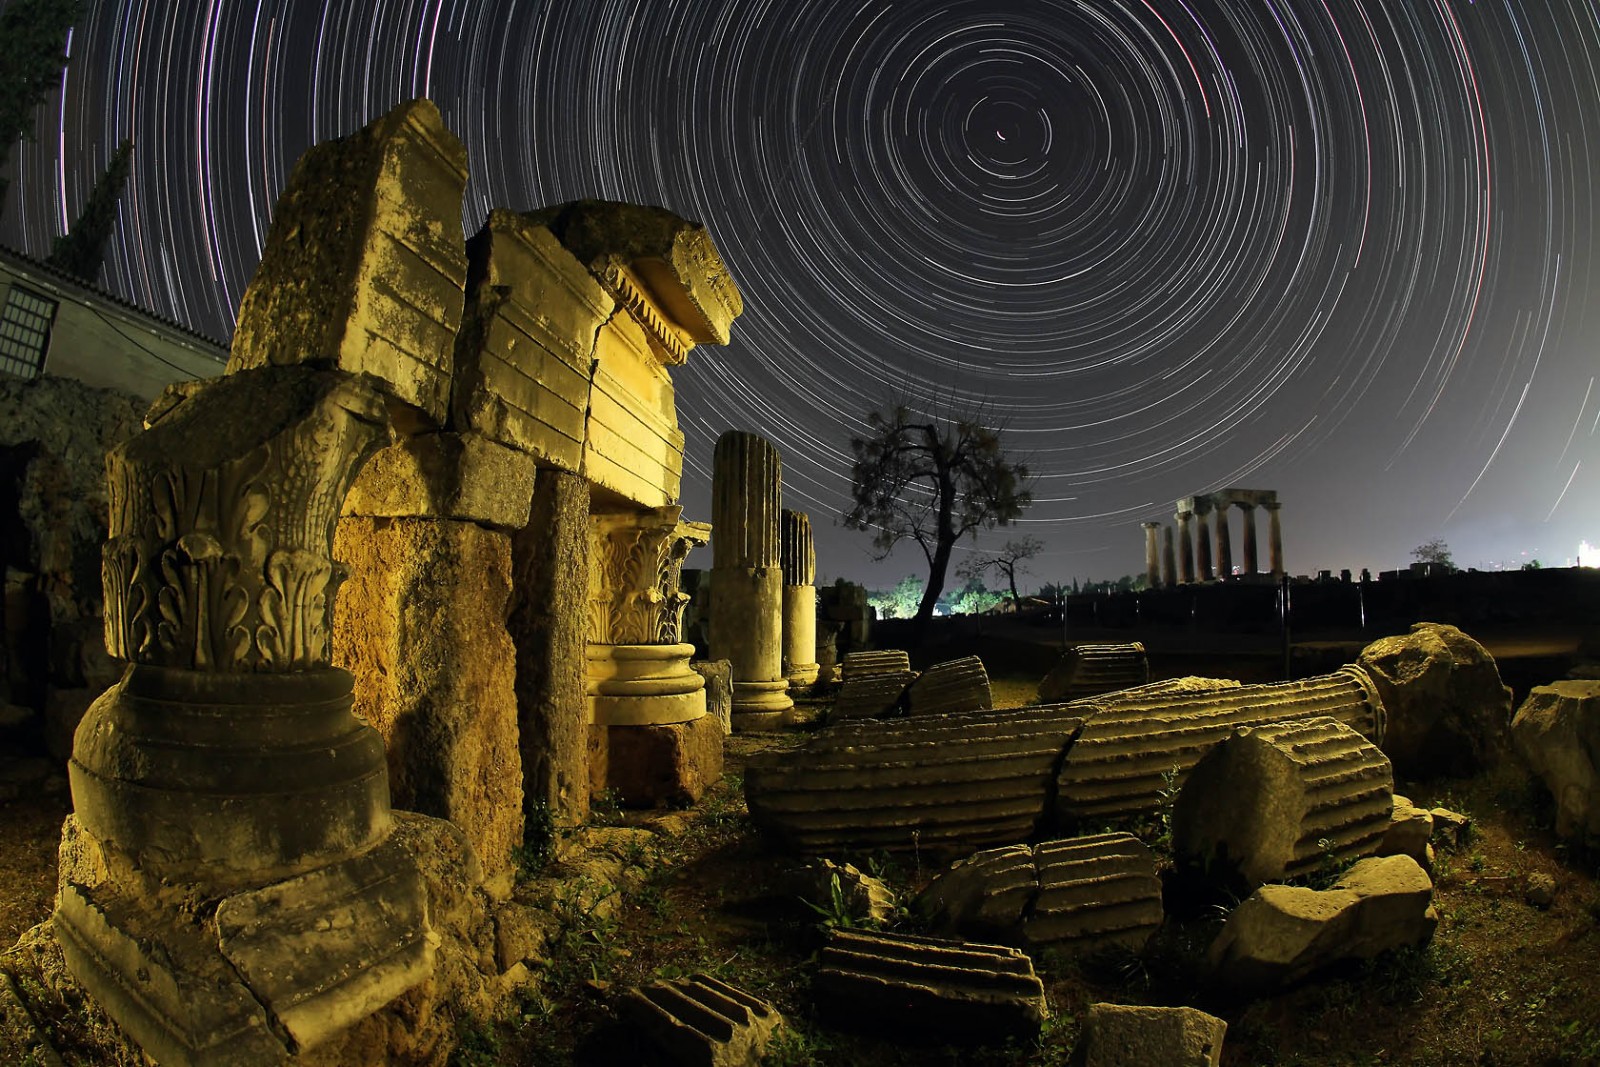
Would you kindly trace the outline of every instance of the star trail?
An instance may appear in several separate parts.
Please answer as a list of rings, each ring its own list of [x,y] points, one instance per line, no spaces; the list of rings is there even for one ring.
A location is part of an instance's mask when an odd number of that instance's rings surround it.
[[[686,511],[708,518],[712,441],[729,427],[764,433],[784,454],[786,503],[813,513],[821,574],[883,583],[921,568],[920,557],[870,564],[866,537],[832,527],[848,496],[849,436],[870,409],[898,401],[943,412],[983,410],[1037,471],[1036,502],[1019,529],[1047,542],[1029,582],[1115,576],[1142,569],[1141,520],[1170,520],[1175,498],[1231,485],[1278,490],[1290,571],[1403,566],[1413,545],[1443,536],[1461,565],[1563,564],[1600,535],[1600,398],[1595,297],[1600,96],[1600,8],[1579,0],[555,0],[370,0],[358,3],[107,0],[86,5],[58,96],[41,109],[36,140],[16,148],[0,242],[41,257],[73,215],[121,137],[135,138],[134,164],[104,282],[111,291],[219,337],[227,336],[290,168],[311,143],[350,132],[411,96],[431,96],[472,157],[462,225],[471,234],[488,212],[594,196],[661,204],[709,226],[746,298],[730,347],[698,349],[674,376],[687,448]]]

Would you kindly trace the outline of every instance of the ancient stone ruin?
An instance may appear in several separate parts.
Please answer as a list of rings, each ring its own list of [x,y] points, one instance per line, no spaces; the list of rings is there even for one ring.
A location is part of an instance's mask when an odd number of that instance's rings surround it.
[[[1280,505],[1275,491],[1232,488],[1185,498],[1176,503],[1177,543],[1176,553],[1171,549],[1172,529],[1157,522],[1142,523],[1145,534],[1145,566],[1148,587],[1153,589],[1182,584],[1239,578],[1250,581],[1264,575],[1279,579],[1284,576]],[[1241,514],[1243,549],[1242,574],[1235,575],[1228,510],[1236,507]],[[1268,567],[1264,573],[1260,565],[1255,512],[1258,507],[1267,511],[1269,520]],[[1213,531],[1215,536],[1215,566],[1213,562]]]

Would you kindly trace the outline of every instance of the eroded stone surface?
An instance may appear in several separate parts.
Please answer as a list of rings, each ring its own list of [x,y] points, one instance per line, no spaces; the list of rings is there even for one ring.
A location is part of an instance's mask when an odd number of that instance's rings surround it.
[[[987,672],[981,659],[975,655],[933,665],[914,679],[907,692],[908,711],[913,715],[934,714],[987,710],[992,708],[993,702]]]
[[[715,1067],[739,1067],[759,1063],[775,1031],[784,1024],[781,1015],[770,1003],[708,975],[697,974],[685,979],[657,982],[628,992],[619,1005],[622,1015],[644,1031],[677,1062]]]
[[[1039,701],[1047,703],[1074,700],[1144,685],[1149,681],[1149,670],[1143,643],[1135,642],[1122,644],[1080,644],[1066,651],[1060,660],[1039,685]]]
[[[432,518],[470,521],[509,531],[527,527],[536,471],[534,458],[473,433],[430,433],[407,437],[375,454],[364,468],[345,499],[342,510],[344,516]]]
[[[1349,666],[1331,674],[1271,685],[1241,686],[1236,682],[1204,679],[1167,682],[1068,704],[1089,721],[1071,750],[1059,776],[1058,810],[1064,819],[1085,824],[1158,811],[1164,793],[1182,784],[1193,767],[1208,750],[1243,727],[1326,716],[1334,717],[1375,742],[1382,738],[1383,707],[1364,672]]]
[[[867,675],[907,672],[911,670],[908,652],[892,648],[891,650],[862,651],[848,652],[844,657],[841,667],[841,680],[847,682],[855,677]]]
[[[1408,778],[1423,778],[1439,774],[1466,776],[1488,767],[1504,748],[1511,711],[1511,691],[1501,681],[1495,661],[1483,646],[1454,626],[1418,622],[1407,635],[1384,638],[1365,647],[1357,662],[1370,676],[1388,713],[1388,724],[1381,744],[1401,776]]]
[[[837,909],[841,909],[855,921],[874,926],[888,925],[894,917],[896,902],[894,893],[883,880],[864,873],[851,863],[839,864],[827,858],[802,865],[790,880],[791,891],[803,901],[830,915]]]
[[[1038,845],[1016,845],[975,853],[934,878],[918,899],[918,908],[943,932],[1033,946],[1046,945],[1076,954],[1115,946],[1136,953],[1142,951],[1163,920],[1161,889],[1152,852],[1131,834],[1110,833],[1042,843]]]
[[[1388,828],[1375,851],[1375,855],[1407,855],[1431,872],[1432,859],[1430,843],[1434,833],[1434,818],[1430,811],[1418,808],[1406,797],[1396,794]]]
[[[1600,844],[1600,681],[1564,680],[1533,688],[1512,722],[1511,735],[1515,748],[1555,799],[1557,835],[1589,845]]]
[[[719,721],[725,735],[732,732],[732,687],[731,666],[727,660],[700,660],[691,662],[690,667],[705,680],[707,713]]]
[[[836,694],[829,718],[833,722],[880,717],[893,713],[900,708],[907,690],[918,676],[913,670],[866,674],[857,673],[847,679]]]
[[[707,714],[689,722],[642,726],[617,726],[608,728],[607,785],[628,806],[647,807],[694,804],[721,777],[723,764],[723,735],[720,722]]]
[[[870,1029],[875,1033],[921,1043],[942,1040],[972,1044],[1000,1043],[1008,1038],[1036,1037],[1048,1012],[1042,985],[1029,958],[1014,948],[923,937],[834,930],[821,954],[814,989],[818,1010],[835,1024]]]
[[[1076,1062],[1083,1067],[1214,1067],[1219,1064],[1227,1023],[1223,1020],[1194,1008],[1096,1003],[1089,1007]]]
[[[1220,880],[1237,876],[1249,887],[1303,875],[1373,853],[1388,830],[1393,803],[1392,771],[1385,755],[1359,734],[1330,717],[1242,728],[1209,751],[1192,769],[1174,802],[1172,814],[1172,848],[1179,861],[1212,873]]]

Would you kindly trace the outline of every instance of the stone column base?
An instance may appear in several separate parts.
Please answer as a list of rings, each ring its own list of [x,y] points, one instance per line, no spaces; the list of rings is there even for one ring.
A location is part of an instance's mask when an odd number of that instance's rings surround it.
[[[663,725],[693,721],[706,715],[705,679],[688,665],[695,649],[692,644],[632,645],[590,644],[587,648],[590,718],[596,725],[619,726]]]
[[[787,683],[791,689],[809,687],[817,681],[821,670],[820,663],[791,663],[786,674]]]
[[[788,722],[794,705],[792,699],[787,695],[788,681],[782,678],[770,681],[749,681],[735,678],[733,682],[732,724],[734,732],[777,729]]]

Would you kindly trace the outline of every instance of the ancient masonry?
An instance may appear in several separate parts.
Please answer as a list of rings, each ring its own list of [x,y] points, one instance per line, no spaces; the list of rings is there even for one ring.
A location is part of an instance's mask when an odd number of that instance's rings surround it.
[[[780,519],[780,559],[783,575],[782,614],[783,648],[783,670],[791,688],[809,687],[817,681],[820,668],[817,658],[817,592],[815,586],[815,550],[809,516],[803,512],[783,508]]]
[[[780,557],[781,464],[777,450],[766,440],[754,434],[728,430],[716,442],[713,476],[713,564],[710,645],[711,657],[729,660],[733,673],[733,724],[736,731],[781,726],[794,706],[782,668],[783,574]]]
[[[1138,954],[1163,922],[1161,886],[1153,852],[1130,833],[1109,833],[1048,842],[1031,846],[1021,844],[980,852],[960,861],[932,881],[918,899],[918,908],[942,932],[1032,946],[1050,946],[1076,954],[1116,946]]]
[[[1171,529],[1158,522],[1142,523],[1145,535],[1146,576],[1149,588],[1191,583],[1238,578],[1249,580],[1261,577],[1255,511],[1259,507],[1267,511],[1269,519],[1269,557],[1267,575],[1278,579],[1284,575],[1280,505],[1275,491],[1232,488],[1182,499],[1176,503],[1177,547],[1175,554],[1170,548]],[[1238,509],[1242,515],[1243,567],[1240,576],[1233,573],[1232,541],[1227,515],[1230,506]],[[1216,564],[1213,568],[1212,538],[1214,529],[1216,546]],[[1196,533],[1198,537],[1198,569],[1196,565]],[[1158,535],[1167,543],[1158,549]]]
[[[1243,728],[1210,750],[1191,771],[1172,808],[1172,851],[1181,862],[1216,873],[1223,866],[1238,872],[1247,888],[1306,875],[1373,854],[1388,830],[1393,802],[1393,781],[1389,761],[1377,747],[1350,728],[1329,717]]]
[[[907,689],[918,676],[916,671],[905,670],[889,672],[853,675],[844,682],[837,693],[829,715],[830,722],[886,716],[899,710]]]
[[[992,707],[992,695],[986,670],[980,658],[975,655],[936,664],[923,672],[909,686],[907,696],[910,714],[919,715],[988,710]]]
[[[908,654],[904,650],[893,649],[877,651],[857,651],[846,654],[841,667],[841,679],[847,682],[854,677],[877,674],[910,672],[911,668]]]
[[[1106,820],[1157,811],[1164,795],[1181,785],[1193,767],[1207,751],[1242,727],[1327,716],[1340,720],[1376,744],[1382,743],[1384,712],[1370,679],[1359,668],[1347,666],[1331,674],[1271,685],[1241,686],[1223,682],[1216,691],[1172,690],[1165,684],[1062,706],[1087,719],[1087,724],[1068,754],[1058,780],[1057,808],[1063,820],[1090,825]]]
[[[1084,720],[1072,706],[1062,706],[835,725],[796,750],[753,754],[745,770],[745,795],[756,826],[788,848],[811,855],[882,849],[923,854],[965,851],[1026,840],[1047,816],[1054,775]]]
[[[1139,642],[1127,643],[1093,643],[1076,645],[1066,651],[1039,686],[1040,701],[1045,703],[1074,700],[1141,686],[1150,681],[1145,646]]]
[[[587,201],[522,215],[496,210],[469,245],[457,238],[467,158],[428,101],[412,101],[352,136],[307,152],[279,203],[260,268],[244,298],[226,376],[170,389],[147,416],[148,429],[108,458],[112,525],[103,560],[108,650],[131,664],[80,727],[70,768],[74,804],[54,926],[72,973],[149,1054],[165,1063],[272,1063],[314,1047],[413,988],[421,1035],[450,1017],[430,1001],[481,995],[483,982],[447,917],[509,892],[513,851],[522,842],[524,797],[559,824],[582,821],[591,789],[623,785],[642,803],[689,798],[720,771],[722,734],[680,638],[679,565],[710,529],[682,519],[676,503],[683,457],[669,372],[696,343],[726,343],[741,300],[705,229],[657,208]],[[456,824],[390,816],[393,799]],[[461,863],[442,875],[425,865],[460,852]]]
[[[775,1031],[783,1025],[783,1018],[771,1004],[709,975],[697,974],[685,979],[659,981],[629,992],[619,1003],[619,1013],[666,1051],[673,1061],[684,1064],[727,1065],[759,1063]]]
[[[834,930],[820,955],[814,990],[819,1012],[836,1023],[928,1042],[939,1040],[986,1043],[1000,1037],[1036,1037],[1047,1012],[1043,987],[1028,956],[1013,948],[924,937]]]

